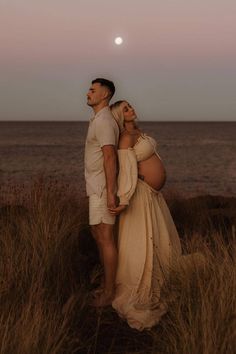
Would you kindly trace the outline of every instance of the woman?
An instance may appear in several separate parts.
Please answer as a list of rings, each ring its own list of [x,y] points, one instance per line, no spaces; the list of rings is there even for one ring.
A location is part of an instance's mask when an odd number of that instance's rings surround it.
[[[116,293],[112,305],[121,317],[125,319],[131,327],[140,330],[151,327],[158,323],[161,317],[166,311],[166,306],[161,300],[160,295],[161,287],[171,265],[181,254],[180,240],[172,218],[166,203],[160,191],[166,180],[166,172],[162,161],[157,151],[157,145],[155,140],[141,131],[137,125],[135,111],[127,101],[118,101],[111,106],[112,113],[120,128],[120,136],[118,153],[120,169],[118,179],[118,194],[120,201],[120,205],[111,211],[116,215],[120,214],[118,237],[118,267],[116,281]]]

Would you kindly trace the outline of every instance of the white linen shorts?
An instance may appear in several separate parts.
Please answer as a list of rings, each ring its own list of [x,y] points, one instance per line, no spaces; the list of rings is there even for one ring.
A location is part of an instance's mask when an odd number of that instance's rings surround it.
[[[89,198],[89,224],[92,225],[96,225],[102,223],[109,224],[113,225],[115,222],[115,216],[111,215],[107,207],[107,192],[105,188],[102,193],[101,197],[100,197],[95,194],[90,195]]]

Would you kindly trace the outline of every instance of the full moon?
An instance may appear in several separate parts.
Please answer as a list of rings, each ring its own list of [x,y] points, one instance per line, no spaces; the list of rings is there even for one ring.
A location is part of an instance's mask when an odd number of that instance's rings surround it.
[[[123,39],[120,37],[116,37],[114,41],[116,45],[121,45],[123,43]]]

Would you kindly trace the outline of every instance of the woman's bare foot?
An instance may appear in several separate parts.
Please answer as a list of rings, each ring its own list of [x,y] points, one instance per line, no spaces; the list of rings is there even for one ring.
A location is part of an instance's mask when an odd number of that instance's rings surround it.
[[[92,299],[91,305],[95,307],[103,307],[110,306],[114,298],[114,292],[107,292],[103,290],[104,291],[100,291],[102,292],[97,293],[94,299],[93,301]]]

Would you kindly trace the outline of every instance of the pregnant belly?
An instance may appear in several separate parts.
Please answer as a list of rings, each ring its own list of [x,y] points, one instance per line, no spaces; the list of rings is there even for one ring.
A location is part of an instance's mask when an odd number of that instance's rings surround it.
[[[153,188],[157,190],[159,190],[164,186],[166,179],[166,172],[164,166],[162,162],[158,156],[154,154],[148,159],[144,161],[140,161],[138,164],[138,174],[143,176],[144,177],[144,181],[148,184]]]

